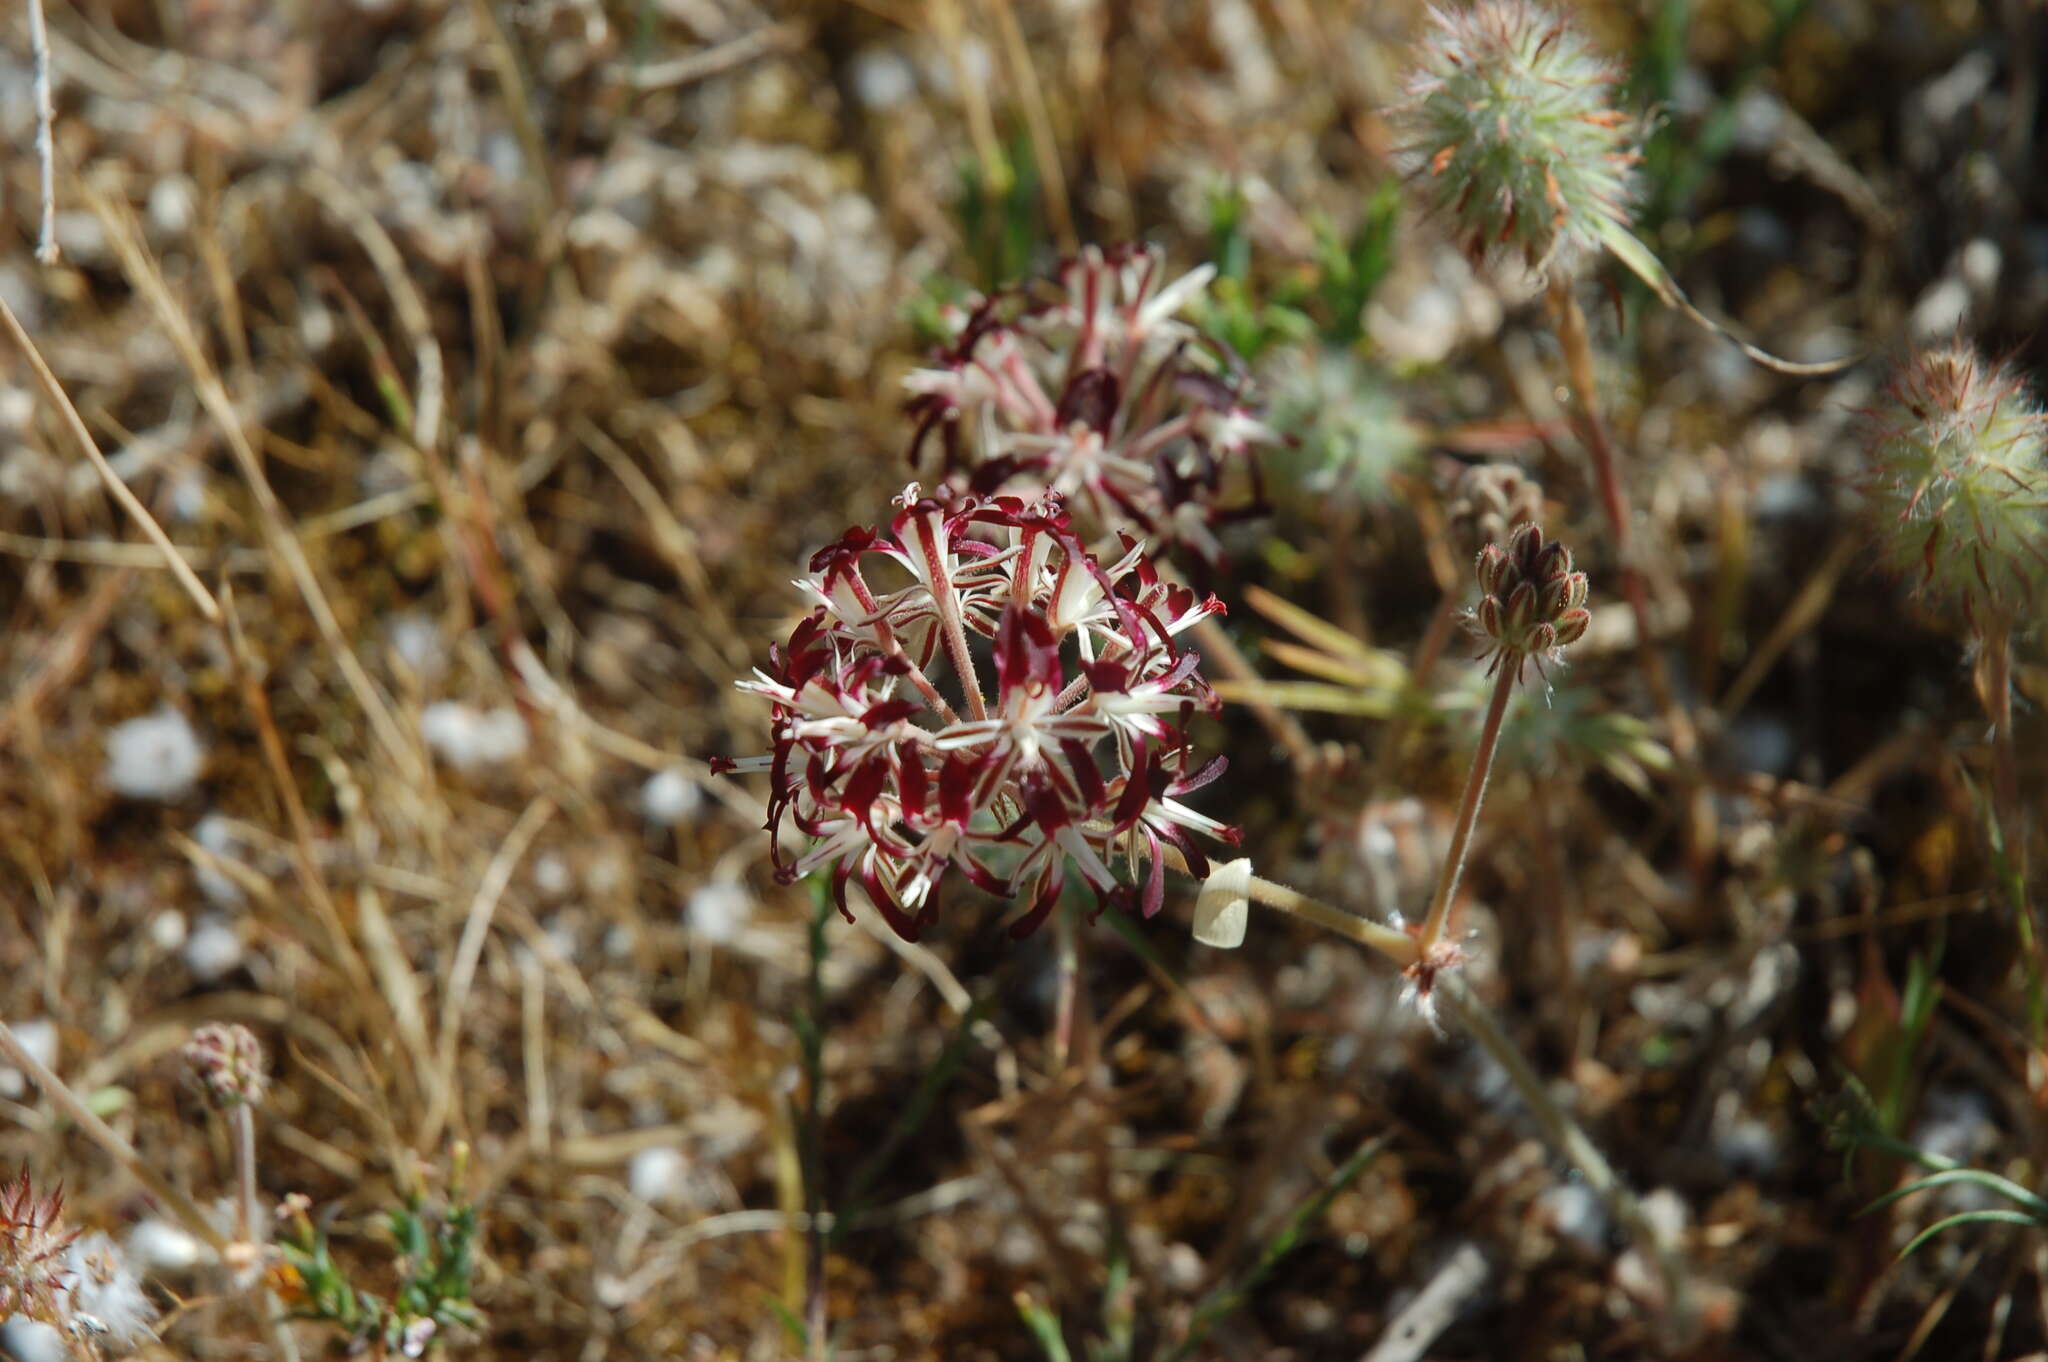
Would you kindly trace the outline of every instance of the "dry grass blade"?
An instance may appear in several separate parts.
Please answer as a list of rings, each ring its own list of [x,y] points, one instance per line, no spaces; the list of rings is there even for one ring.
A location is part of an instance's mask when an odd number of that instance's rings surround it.
[[[221,609],[188,563],[141,502],[112,469],[65,391],[4,297],[0,295],[0,320],[17,350],[23,356],[45,398],[99,474],[109,493],[152,543],[196,606],[209,621],[219,622]]]
[[[355,655],[351,644],[293,530],[227,392],[188,319],[143,244],[128,208],[113,202],[89,183],[80,181],[81,192],[101,223],[131,285],[148,301],[192,377],[200,400],[216,421],[258,503],[270,549],[281,559],[307,606],[335,664],[365,714],[380,744],[401,770],[425,777],[420,751],[400,727],[390,706]],[[208,617],[218,619],[217,606]]]
[[[489,863],[472,900],[444,989],[440,1016],[436,1087],[420,1140],[422,1147],[433,1147],[452,1110],[462,1017],[497,907],[513,873],[540,830],[556,811],[554,803],[543,795],[530,802]]]

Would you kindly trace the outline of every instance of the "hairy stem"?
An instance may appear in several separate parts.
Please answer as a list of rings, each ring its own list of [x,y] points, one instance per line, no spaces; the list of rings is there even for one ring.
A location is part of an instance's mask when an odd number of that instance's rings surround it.
[[[2042,939],[2027,889],[2029,826],[2020,802],[2017,755],[2012,712],[2012,618],[2002,614],[1990,619],[1983,632],[1977,677],[1981,701],[1992,724],[1992,807],[2002,851],[2001,868],[2019,932],[2028,989],[2030,1030],[2038,1041],[2044,1025]]]
[[[1405,968],[1418,958],[1416,941],[1406,933],[1380,924],[1306,895],[1276,882],[1252,876],[1247,894],[1253,901],[1297,917],[1359,943],[1384,956],[1398,967]]]
[[[1698,749],[1692,720],[1677,703],[1662,654],[1657,647],[1651,624],[1646,586],[1635,564],[1630,542],[1628,509],[1615,454],[1598,411],[1595,363],[1584,314],[1568,282],[1559,282],[1552,285],[1547,298],[1565,361],[1580,435],[1590,457],[1601,503],[1613,537],[1623,591],[1635,620],[1639,654],[1647,686],[1669,729],[1673,753],[1684,763],[1691,764]]]
[[[1415,940],[1406,932],[1377,923],[1271,880],[1251,874],[1242,889],[1245,898],[1299,918],[1354,941],[1382,955],[1399,968],[1405,968],[1418,959]],[[1170,845],[1162,845],[1159,852],[1168,866],[1182,874],[1191,873],[1182,852]]]
[[[1490,775],[1506,711],[1523,662],[1521,654],[1510,653],[1500,658],[1495,684],[1476,747],[1449,847],[1415,946],[1420,957],[1425,958],[1443,936],[1449,912],[1462,872]]]

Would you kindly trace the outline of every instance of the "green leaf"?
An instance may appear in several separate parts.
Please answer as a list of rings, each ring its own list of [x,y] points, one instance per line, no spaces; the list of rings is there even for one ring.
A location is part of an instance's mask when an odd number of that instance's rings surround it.
[[[1058,1318],[1045,1307],[1040,1305],[1025,1292],[1019,1291],[1014,1298],[1016,1306],[1027,1327],[1038,1342],[1048,1362],[1071,1362],[1071,1356],[1065,1342]]]
[[[1737,346],[1752,361],[1777,372],[1795,376],[1820,376],[1835,373],[1858,361],[1856,354],[1820,363],[1801,363],[1783,359],[1739,337],[1726,325],[1706,315],[1693,304],[1657,255],[1624,224],[1604,220],[1598,229],[1602,240],[1609,250],[1666,304],[1705,330]]]
[[[1899,1260],[1904,1260],[1933,1237],[1947,1229],[1968,1224],[1993,1223],[2039,1228],[2038,1223],[2030,1217],[2018,1212],[2002,1210],[1979,1210],[1950,1216],[1930,1226],[1918,1235],[1900,1251]]]
[[[2020,1185],[1990,1171],[1974,1168],[1954,1168],[1927,1175],[1879,1197],[1858,1212],[1858,1216],[1870,1214],[1905,1197],[1947,1185],[1966,1184],[1975,1185],[2024,1207],[2037,1218],[2048,1219],[2048,1202]]]

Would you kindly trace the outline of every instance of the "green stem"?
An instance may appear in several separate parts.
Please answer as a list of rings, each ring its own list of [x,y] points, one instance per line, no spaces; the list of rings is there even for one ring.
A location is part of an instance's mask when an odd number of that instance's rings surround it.
[[[1675,1250],[1646,1218],[1639,1202],[1588,1135],[1554,1098],[1546,1085],[1499,1022],[1462,980],[1454,975],[1439,978],[1435,986],[1442,1010],[1499,1063],[1543,1132],[1546,1142],[1580,1172],[1589,1187],[1655,1266],[1663,1282],[1667,1309],[1682,1322],[1686,1317],[1687,1277]]]
[[[1383,925],[1301,893],[1277,882],[1254,876],[1250,879],[1247,896],[1254,901],[1281,911],[1348,938],[1382,955],[1398,967],[1405,968],[1418,958],[1416,940],[1406,933]]]

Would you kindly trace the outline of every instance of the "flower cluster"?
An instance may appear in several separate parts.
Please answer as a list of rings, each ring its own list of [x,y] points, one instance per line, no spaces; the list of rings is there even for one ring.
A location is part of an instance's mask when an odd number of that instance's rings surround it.
[[[248,1027],[231,1023],[213,1023],[197,1028],[187,1042],[182,1053],[192,1075],[215,1104],[223,1108],[260,1104],[267,1086],[262,1048]]]
[[[1200,294],[1214,270],[1207,265],[1162,288],[1163,257],[1155,247],[1127,246],[1104,252],[1092,246],[1062,265],[1051,288],[1000,293],[952,316],[958,330],[931,366],[913,371],[906,379],[916,430],[909,454],[915,469],[936,443],[940,474],[956,480],[957,490],[980,496],[1051,489],[1065,497],[1089,531],[1128,533],[1213,564],[1221,555],[1214,529],[1220,522],[1257,513],[1264,501],[1255,452],[1279,440],[1248,402],[1239,360],[1176,315]]]
[[[1635,153],[1633,120],[1612,105],[1610,95],[1619,73],[1563,18],[1528,0],[1482,0],[1468,8],[1434,8],[1405,104],[1393,113],[1401,159],[1435,208],[1447,216],[1475,258],[1494,248],[1514,248],[1530,266],[1568,274],[1626,227]]]
[[[1452,525],[1470,552],[1474,543],[1481,548],[1506,538],[1514,528],[1537,519],[1543,508],[1542,486],[1518,465],[1504,463],[1474,465],[1464,470],[1455,484],[1447,510]]]
[[[1506,548],[1491,543],[1481,550],[1474,567],[1483,596],[1471,615],[1475,630],[1490,642],[1491,673],[1503,664],[1518,668],[1522,659],[1557,660],[1563,647],[1579,640],[1591,623],[1591,614],[1585,607],[1589,586],[1585,573],[1574,571],[1571,553],[1560,541],[1547,540],[1538,525],[1524,522],[1510,537]]]
[[[1881,405],[1865,417],[1870,462],[1868,484],[1886,555],[1897,570],[1940,598],[1974,613],[2015,613],[2048,576],[2048,421],[2011,367],[1983,361],[1968,345],[1956,344],[1911,357],[1897,372]]]
[[[777,871],[789,881],[829,865],[841,910],[854,877],[896,932],[912,940],[936,916],[938,888],[949,875],[1030,906],[1012,930],[1021,937],[1043,922],[1073,870],[1093,889],[1099,903],[1136,904],[1148,917],[1160,908],[1167,862],[1206,875],[1207,861],[1191,833],[1234,843],[1237,833],[1180,801],[1221,774],[1223,759],[1198,763],[1186,742],[1187,719],[1216,703],[1177,636],[1221,604],[1162,581],[1134,543],[1106,567],[1076,537],[1060,496],[926,498],[910,484],[887,531],[856,528],[817,554],[799,587],[817,603],[765,670],[740,685],[773,701],[773,753],[719,767],[768,771]],[[813,841],[793,855],[781,843],[792,831]]]

